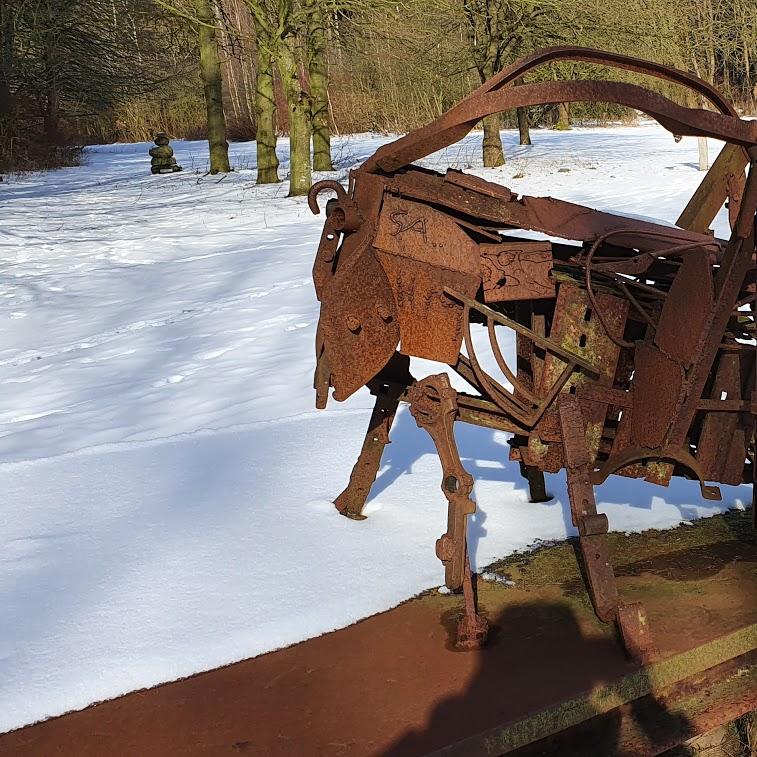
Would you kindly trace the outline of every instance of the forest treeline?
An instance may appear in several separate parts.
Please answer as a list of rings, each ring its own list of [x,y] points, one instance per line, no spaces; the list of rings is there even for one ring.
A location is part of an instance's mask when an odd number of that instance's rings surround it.
[[[147,140],[160,130],[176,138],[209,138],[212,172],[229,170],[226,140],[257,139],[259,182],[279,180],[276,135],[290,134],[292,146],[291,193],[307,191],[312,159],[315,170],[331,169],[330,134],[367,131],[403,132],[432,120],[508,63],[537,48],[558,44],[578,44],[634,55],[689,70],[717,86],[744,111],[754,112],[757,99],[757,3],[753,0],[521,0],[129,0],[2,0],[0,7],[0,172],[55,166],[76,161],[78,146],[89,143]],[[572,120],[627,118],[621,107],[601,104],[571,104],[492,116],[484,120],[484,160],[490,166],[504,161],[498,134],[500,126],[520,126],[522,142],[529,140],[529,124],[565,127]],[[565,77],[610,78],[642,83],[640,75],[581,63],[557,63],[528,74],[526,81]],[[643,83],[690,107],[702,105],[674,85],[650,79]]]

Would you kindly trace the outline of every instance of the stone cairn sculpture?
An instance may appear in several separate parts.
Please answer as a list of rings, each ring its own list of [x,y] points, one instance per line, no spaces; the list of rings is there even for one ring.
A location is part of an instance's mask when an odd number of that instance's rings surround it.
[[[156,145],[149,150],[149,154],[151,157],[151,174],[170,173],[181,171],[182,167],[178,165],[176,160],[173,156],[173,150],[169,143],[169,139],[166,133],[160,132],[155,135],[154,141]]]

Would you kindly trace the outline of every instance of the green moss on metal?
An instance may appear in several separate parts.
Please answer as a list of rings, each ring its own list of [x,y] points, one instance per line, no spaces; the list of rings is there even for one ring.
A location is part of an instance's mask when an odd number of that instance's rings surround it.
[[[646,480],[667,485],[669,482],[673,467],[673,464],[657,461],[650,461],[645,466],[647,471]]]
[[[532,458],[544,460],[549,452],[549,446],[536,436],[530,436],[528,442],[528,448]]]
[[[586,428],[586,437],[589,453],[592,460],[596,457],[600,444],[603,427],[603,423],[587,423]]]

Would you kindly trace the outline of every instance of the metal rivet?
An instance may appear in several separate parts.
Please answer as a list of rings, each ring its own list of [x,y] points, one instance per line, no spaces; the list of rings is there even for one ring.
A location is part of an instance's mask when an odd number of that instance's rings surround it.
[[[390,311],[384,304],[380,304],[376,306],[376,311],[380,318],[386,323],[390,323],[393,319],[392,313]]]
[[[358,318],[354,316],[348,316],[346,320],[346,324],[348,328],[352,333],[357,334],[362,330],[362,326]]]

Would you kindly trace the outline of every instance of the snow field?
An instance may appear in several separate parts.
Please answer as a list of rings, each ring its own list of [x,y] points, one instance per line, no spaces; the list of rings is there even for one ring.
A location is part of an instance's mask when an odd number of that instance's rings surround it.
[[[256,187],[254,143],[231,145],[232,162],[239,170],[225,177],[203,176],[206,144],[175,142],[174,148],[185,173],[151,177],[146,144],[92,147],[87,165],[7,182],[0,189],[0,325],[0,594],[0,731],[281,647],[346,625],[443,582],[443,570],[432,549],[447,520],[432,442],[402,410],[362,523],[338,517],[329,501],[343,488],[360,447],[372,404],[367,390],[316,413],[312,388],[313,350],[318,313],[310,273],[323,219],[310,215],[305,200],[285,198],[286,186]],[[514,132],[503,132],[509,163],[494,171],[479,168],[480,134],[427,161],[428,165],[464,168],[527,194],[550,195],[596,207],[673,221],[699,182],[695,139],[680,142],[654,125],[533,132],[534,147],[518,148]],[[471,552],[479,568],[516,550],[572,534],[563,475],[547,477],[553,501],[530,505],[502,433],[460,425],[456,433],[464,464],[475,478],[478,509],[470,524]],[[667,490],[615,477],[598,489],[598,504],[616,530],[663,528],[740,506],[752,496],[747,487],[723,487],[722,503],[704,502],[694,482],[676,481]],[[340,177],[389,138],[362,134],[336,140]],[[433,363],[413,361],[417,377],[440,371]],[[715,231],[727,236],[726,216],[720,212]]]

